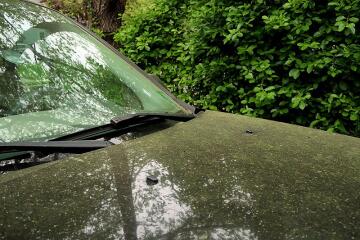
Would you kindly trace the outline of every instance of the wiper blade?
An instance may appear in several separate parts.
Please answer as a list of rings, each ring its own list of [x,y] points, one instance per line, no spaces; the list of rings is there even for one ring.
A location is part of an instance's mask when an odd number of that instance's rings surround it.
[[[52,141],[74,140],[95,139],[106,136],[119,135],[126,133],[135,128],[141,126],[158,122],[162,120],[166,120],[187,121],[196,117],[192,114],[180,114],[158,113],[136,113],[134,114],[128,114],[124,116],[115,117],[110,120],[108,124],[103,125],[87,129],[54,139]]]
[[[132,124],[141,122],[154,118],[170,120],[182,121],[186,121],[194,118],[195,116],[192,114],[178,114],[158,113],[133,113],[135,114],[130,114],[123,116],[116,117],[111,119],[111,124],[118,127],[121,126],[127,126],[128,124]]]
[[[37,142],[24,142],[4,143],[0,143],[0,153],[8,152],[21,151],[30,151],[41,152],[48,153],[46,152],[69,153],[82,153],[98,149],[107,147],[113,145],[112,143],[106,141],[92,140],[81,140],[79,141],[59,141]]]

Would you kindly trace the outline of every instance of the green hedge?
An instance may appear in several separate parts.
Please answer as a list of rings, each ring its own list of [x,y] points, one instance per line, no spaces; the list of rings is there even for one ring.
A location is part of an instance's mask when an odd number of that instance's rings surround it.
[[[123,52],[147,71],[158,75],[173,92],[185,101],[205,108],[278,120],[352,135],[360,136],[360,50],[358,28],[360,13],[360,0],[316,0],[290,0],[286,1],[268,0],[239,1],[235,0],[138,0],[123,16],[123,25],[115,35],[115,41],[119,43]]]

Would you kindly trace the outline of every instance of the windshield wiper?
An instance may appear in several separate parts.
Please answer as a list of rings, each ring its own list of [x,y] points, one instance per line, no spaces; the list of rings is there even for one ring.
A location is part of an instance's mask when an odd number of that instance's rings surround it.
[[[76,140],[95,139],[106,136],[119,135],[124,134],[128,132],[137,127],[158,122],[164,120],[187,121],[195,118],[195,114],[180,114],[158,113],[135,113],[133,114],[128,114],[123,116],[115,117],[110,120],[108,124],[106,124],[92,128],[87,129],[54,139],[54,141]]]
[[[12,152],[21,151],[30,151],[48,153],[54,152],[61,153],[82,153],[98,149],[107,147],[113,145],[113,144],[107,141],[91,140],[83,140],[79,141],[59,141],[37,142],[22,142],[4,143],[0,143],[0,153]]]
[[[186,121],[194,118],[195,116],[191,114],[178,114],[158,113],[133,113],[135,114],[130,114],[123,116],[115,117],[111,119],[110,123],[116,127],[127,126],[128,124],[132,124],[145,121],[149,119],[155,118],[162,119],[171,120],[182,121]]]
[[[0,143],[0,155],[6,155],[1,158],[0,156],[0,163],[9,159],[20,159],[15,161],[16,169],[31,166],[34,164],[40,164],[39,162],[31,160],[28,155],[31,153],[40,153],[44,154],[59,153],[82,153],[114,145],[110,141],[98,140],[89,140],[92,139],[97,139],[107,137],[113,135],[117,136],[128,132],[139,126],[156,123],[163,120],[186,121],[193,119],[196,115],[192,114],[179,114],[157,113],[138,113],[112,118],[107,124],[84,130],[52,140],[43,142],[28,142],[30,141],[7,143]],[[24,161],[25,165],[19,165],[19,160],[28,158],[30,162]],[[8,167],[9,164],[5,166],[0,166],[0,172]]]

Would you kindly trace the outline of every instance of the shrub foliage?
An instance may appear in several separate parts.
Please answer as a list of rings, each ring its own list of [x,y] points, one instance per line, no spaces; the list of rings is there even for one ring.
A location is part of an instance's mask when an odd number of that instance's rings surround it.
[[[187,102],[205,108],[278,120],[358,136],[360,135],[360,51],[358,27],[360,15],[360,0],[290,0],[286,1],[274,0],[149,0],[136,2],[123,17],[123,25],[115,35],[115,39],[120,45],[123,52],[147,71],[158,75],[173,92]]]

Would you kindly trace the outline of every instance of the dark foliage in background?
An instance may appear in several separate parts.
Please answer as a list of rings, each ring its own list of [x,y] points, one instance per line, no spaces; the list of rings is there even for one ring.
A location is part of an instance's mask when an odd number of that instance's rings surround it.
[[[129,8],[123,18],[123,25],[115,36],[115,41],[120,45],[123,52],[147,71],[158,75],[174,93],[187,102],[206,108],[278,120],[358,136],[360,135],[360,50],[358,28],[360,13],[360,0],[321,0],[317,1],[307,0],[270,1],[260,0],[245,1],[217,0],[155,0],[139,1]]]

